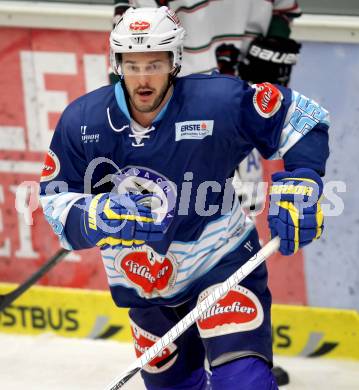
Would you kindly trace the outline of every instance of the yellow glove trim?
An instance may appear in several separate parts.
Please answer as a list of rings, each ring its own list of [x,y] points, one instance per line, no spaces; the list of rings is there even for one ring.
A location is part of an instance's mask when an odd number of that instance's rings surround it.
[[[322,226],[323,226],[324,219],[324,215],[321,206],[320,201],[318,201],[317,206],[316,218],[317,224],[317,233],[315,239],[318,239],[321,235],[323,230]]]
[[[106,216],[108,219],[125,220],[141,222],[154,222],[153,218],[146,217],[140,216],[142,215],[122,214],[118,214],[113,211],[110,206],[110,199],[108,199],[105,204],[104,209],[103,211]]]
[[[103,238],[97,242],[96,246],[110,245],[111,246],[121,245],[126,247],[130,247],[134,245],[142,245],[146,242],[145,241],[139,240],[125,240],[113,237],[105,237],[107,238]]]
[[[99,200],[103,194],[98,194],[91,200],[88,213],[88,220],[89,228],[94,229],[92,230],[97,230],[96,218],[97,212],[97,208],[99,201]]]
[[[293,254],[297,252],[299,248],[299,212],[292,202],[284,201],[280,201],[275,203],[279,206],[287,210],[288,210],[289,213],[294,225],[294,250]]]

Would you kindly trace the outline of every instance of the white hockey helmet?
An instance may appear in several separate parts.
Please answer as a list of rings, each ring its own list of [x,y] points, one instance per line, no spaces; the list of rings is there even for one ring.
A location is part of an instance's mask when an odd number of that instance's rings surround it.
[[[175,12],[167,7],[163,6],[159,8],[129,8],[122,16],[115,26],[110,36],[110,59],[111,65],[115,74],[122,74],[121,67],[121,53],[138,52],[167,51],[173,53],[173,69],[178,73],[180,69],[182,60],[183,44],[185,32]]]

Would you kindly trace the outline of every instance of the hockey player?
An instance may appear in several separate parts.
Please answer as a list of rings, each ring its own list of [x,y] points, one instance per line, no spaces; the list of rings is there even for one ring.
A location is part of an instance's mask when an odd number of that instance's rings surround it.
[[[114,303],[122,307],[130,307],[131,326],[137,353],[141,354],[211,291],[237,269],[259,249],[258,235],[253,224],[243,213],[237,199],[230,196],[231,172],[255,146],[265,158],[284,158],[285,171],[274,174],[270,197],[271,207],[268,219],[272,235],[281,238],[280,252],[290,255],[320,236],[323,229],[323,218],[319,201],[323,188],[322,179],[328,154],[328,112],[315,102],[289,89],[266,83],[251,86],[236,78],[221,75],[176,77],[181,67],[184,31],[175,13],[165,7],[155,8],[129,9],[113,30],[110,39],[112,67],[122,80],[114,86],[106,86],[83,96],[71,103],[62,114],[54,134],[41,179],[41,196],[45,215],[65,248],[77,249],[99,246]],[[199,321],[144,368],[142,373],[147,389],[206,389],[207,378],[203,365],[205,355],[211,367],[210,388],[253,390],[278,388],[271,372],[272,355],[270,315],[271,297],[267,285],[267,272],[264,263],[201,317]]]
[[[263,0],[221,0],[213,2],[202,2],[194,0],[115,0],[114,19],[115,24],[130,4],[136,7],[170,5],[178,13],[181,23],[187,32],[185,44],[181,75],[188,73],[209,72],[218,67],[219,73],[237,76],[251,83],[258,83],[267,81],[284,86],[288,85],[293,66],[296,62],[301,45],[290,38],[290,24],[293,18],[301,16],[301,11],[296,0],[275,0],[271,1]],[[240,200],[242,209],[255,220],[255,215],[263,209],[266,196],[266,187],[262,185],[263,179],[263,169],[262,162],[259,152],[254,148],[235,170],[233,184],[236,193]],[[273,367],[277,381],[280,385],[288,383],[289,379],[288,375],[281,367]],[[111,81],[119,80],[111,71],[110,76]]]

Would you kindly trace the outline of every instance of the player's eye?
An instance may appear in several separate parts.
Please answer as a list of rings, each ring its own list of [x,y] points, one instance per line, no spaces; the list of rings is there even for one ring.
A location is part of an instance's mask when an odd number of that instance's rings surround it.
[[[152,75],[169,73],[171,71],[170,64],[166,62],[161,61],[157,61],[152,63],[124,63],[122,67],[122,73],[129,75]]]
[[[145,70],[146,72],[146,74],[156,74],[161,73],[163,72],[163,68],[162,63],[154,63],[147,65]]]
[[[125,63],[123,67],[123,72],[126,74],[139,74],[140,72],[140,67],[134,64]]]

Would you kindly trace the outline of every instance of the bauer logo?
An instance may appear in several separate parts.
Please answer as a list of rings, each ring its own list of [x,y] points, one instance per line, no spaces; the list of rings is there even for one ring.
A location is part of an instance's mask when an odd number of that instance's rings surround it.
[[[146,371],[153,374],[162,372],[170,368],[175,362],[177,358],[178,354],[177,346],[172,343],[165,347],[153,360],[142,368]],[[136,356],[139,357],[149,349],[153,345],[160,339],[156,336],[144,330],[137,325],[134,321],[130,320],[131,329],[134,343],[135,347]]]
[[[247,289],[241,286],[236,286],[229,291],[225,297],[220,300],[213,306],[203,314],[197,322],[197,325],[202,338],[205,338],[252,330],[257,328],[262,324],[264,316],[262,307],[258,299],[254,293]],[[198,300],[198,303],[204,299],[219,285],[215,285],[201,293]]]
[[[55,178],[58,174],[60,170],[60,163],[58,158],[55,153],[51,150],[49,150],[46,156],[42,171],[41,177],[40,180],[41,182],[45,181],[49,181]]]
[[[207,136],[211,136],[213,132],[214,120],[201,120],[199,121],[193,121],[179,122],[175,124],[176,128],[176,136],[175,140],[180,141],[186,139],[193,139],[197,140],[205,138]]]
[[[273,116],[280,108],[283,97],[280,91],[273,85],[267,82],[259,84],[253,84],[251,87],[257,89],[253,97],[253,103],[255,108],[259,115],[265,118],[269,118]]]
[[[266,49],[264,49],[258,46],[254,45],[250,48],[249,54],[255,57],[257,57],[265,61],[273,62],[273,63],[277,64],[281,64],[281,63],[293,65],[296,64],[297,60],[297,55],[293,53],[288,53],[278,52]]]

